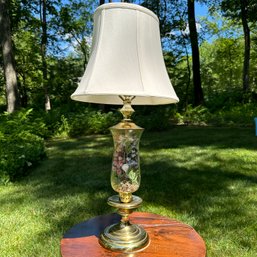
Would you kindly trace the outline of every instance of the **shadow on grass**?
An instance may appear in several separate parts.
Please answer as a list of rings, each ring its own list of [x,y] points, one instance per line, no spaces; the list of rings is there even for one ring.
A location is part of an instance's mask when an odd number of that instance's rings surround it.
[[[175,148],[183,146],[211,146],[222,149],[231,148],[257,149],[257,138],[254,134],[254,128],[236,128],[206,127],[193,127],[179,126],[175,126],[171,129],[166,131],[160,132],[151,132],[153,133],[146,132],[142,138],[141,142],[141,146],[146,148],[149,150],[156,150],[162,148]]]
[[[47,147],[57,147],[58,149],[63,151],[73,149],[77,150],[80,149],[90,148],[95,149],[95,147],[99,148],[101,151],[101,147],[107,147],[107,145],[111,146],[112,142],[112,138],[108,135],[109,136],[97,135],[89,135],[91,136],[80,137],[71,139],[67,139],[65,140],[61,138],[62,139],[58,139],[47,141],[47,144],[46,142]]]
[[[214,168],[199,167],[199,169],[193,169],[179,168],[171,164],[163,162],[155,162],[157,163],[142,166],[144,171],[142,184],[140,188],[140,194],[145,202],[159,205],[176,212],[181,213],[187,212],[199,218],[207,216],[210,214],[206,209],[216,204],[219,204],[226,208],[222,209],[228,211],[227,215],[223,215],[222,218],[227,217],[229,218],[229,214],[234,207],[237,208],[239,203],[230,207],[224,205],[228,201],[233,201],[233,198],[239,197],[238,201],[240,201],[240,192],[237,192],[230,187],[238,182],[242,183],[249,186],[256,186],[257,182],[257,175],[246,175],[236,171],[228,172],[230,171]]]

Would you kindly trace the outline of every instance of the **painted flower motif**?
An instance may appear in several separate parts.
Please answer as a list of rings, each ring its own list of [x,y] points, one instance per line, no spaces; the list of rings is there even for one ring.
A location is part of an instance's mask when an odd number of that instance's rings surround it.
[[[129,134],[117,134],[121,132],[113,133],[113,135],[115,146],[115,150],[113,156],[112,170],[114,182],[112,184],[115,190],[119,192],[119,191],[128,192],[133,192],[137,190],[139,186],[140,180],[139,158],[138,151],[138,145],[140,136],[132,131],[129,132]]]
[[[127,173],[129,169],[129,165],[127,164],[123,164],[122,167],[121,167],[124,172]]]

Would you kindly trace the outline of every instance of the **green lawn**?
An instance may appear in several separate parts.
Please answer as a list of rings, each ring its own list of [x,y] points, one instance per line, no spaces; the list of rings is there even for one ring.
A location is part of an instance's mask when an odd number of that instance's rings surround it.
[[[151,212],[171,217],[192,225],[201,235],[206,243],[209,257],[257,257],[257,137],[255,137],[253,128],[174,127],[168,131],[155,133],[144,132],[141,142],[141,158],[142,184],[137,194],[143,198],[144,202],[140,210]],[[42,162],[27,178],[7,186],[0,186],[0,257],[43,257],[60,256],[59,244],[63,234],[73,225],[91,217],[114,211],[106,203],[106,199],[113,194],[109,181],[112,152],[112,140],[110,136],[92,136],[75,139],[54,140],[47,142],[48,159]]]

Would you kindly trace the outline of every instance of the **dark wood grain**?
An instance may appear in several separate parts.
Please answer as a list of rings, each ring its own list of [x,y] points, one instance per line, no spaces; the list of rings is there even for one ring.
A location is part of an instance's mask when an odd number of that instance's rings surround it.
[[[206,257],[206,249],[204,241],[195,230],[191,227],[178,221],[154,214],[148,213],[136,212],[130,215],[131,222],[143,226],[148,233],[150,238],[150,243],[148,247],[142,251],[135,253],[125,254],[127,253],[112,252],[101,247],[98,242],[98,237],[105,227],[119,221],[120,217],[116,214],[112,214],[100,216],[94,218],[76,225],[73,227],[66,233],[61,241],[61,253],[63,257]]]

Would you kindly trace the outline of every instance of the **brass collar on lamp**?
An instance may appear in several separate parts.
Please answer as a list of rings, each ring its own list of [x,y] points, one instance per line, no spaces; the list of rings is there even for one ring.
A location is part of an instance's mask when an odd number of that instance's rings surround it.
[[[92,49],[89,61],[85,72],[78,87],[71,97],[74,100],[93,103],[119,105],[123,104],[121,111],[124,117],[120,123],[110,128],[114,142],[114,148],[111,177],[112,188],[120,194],[108,198],[108,205],[118,208],[118,212],[122,217],[120,222],[106,228],[99,238],[100,244],[107,248],[115,251],[132,252],[144,249],[149,244],[149,237],[143,228],[129,222],[129,214],[142,203],[142,198],[132,195],[139,187],[141,178],[139,159],[139,141],[143,130],[131,121],[131,115],[134,111],[131,106],[131,102],[135,105],[154,105],[175,103],[179,101],[168,76],[162,54],[158,18],[153,12],[136,4],[120,3],[108,3],[97,8],[94,14],[94,25]]]

